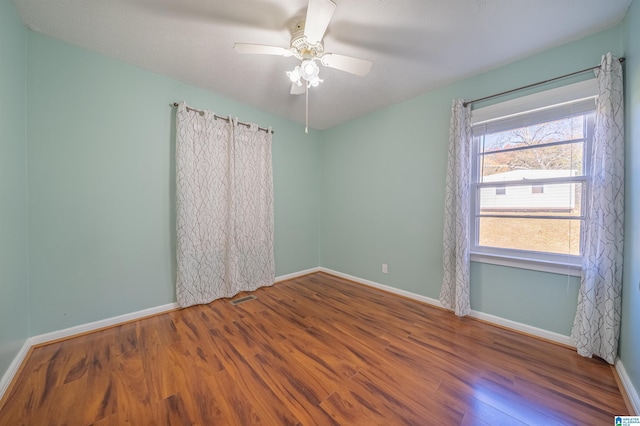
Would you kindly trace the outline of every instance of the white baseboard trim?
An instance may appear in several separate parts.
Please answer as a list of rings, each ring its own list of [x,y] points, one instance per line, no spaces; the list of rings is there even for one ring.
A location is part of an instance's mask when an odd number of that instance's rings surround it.
[[[322,272],[352,281],[369,286],[416,300],[440,307],[443,307],[439,300],[420,295],[410,292],[361,278],[322,267],[318,269]]]
[[[313,273],[318,272],[322,269],[318,267],[314,267],[316,268],[312,268],[292,273],[286,274],[281,276],[275,277],[274,283],[276,283],[288,280],[293,279],[306,275]]]
[[[469,316],[487,322],[517,331],[534,336],[575,348],[575,345],[571,339],[571,337],[550,331],[525,324],[500,317],[494,315],[472,310]]]
[[[634,386],[630,378],[627,373],[623,363],[620,358],[617,358],[615,362],[615,368],[618,375],[621,381],[629,399],[635,412],[630,414],[636,415],[640,415],[640,397],[637,390]]]
[[[565,345],[575,347],[569,336],[567,336],[528,325],[493,315],[472,310],[469,316],[483,321],[528,334]],[[443,307],[439,300],[417,294],[385,285],[336,271],[327,268],[321,267],[320,271],[359,283],[380,289],[442,308]]]
[[[6,371],[2,377],[0,381],[0,399],[1,401],[10,384],[23,362],[32,345],[30,338],[27,338]]]
[[[19,368],[23,362],[30,348],[34,346],[88,332],[153,315],[169,311],[179,307],[176,301],[173,303],[167,304],[113,317],[64,329],[38,335],[26,339],[21,349],[12,362],[0,381],[0,401]]]
[[[1,399],[32,346],[43,344],[57,340],[62,339],[108,327],[153,315],[158,314],[179,308],[178,302],[171,303],[121,315],[92,322],[30,337],[26,339],[22,347],[12,362],[0,381],[0,399]],[[280,282],[317,272],[321,269],[319,268],[312,268],[276,277],[274,282]]]
[[[146,309],[113,317],[64,329],[38,335],[31,337],[31,345],[37,345],[57,340],[92,331],[130,321],[161,313],[179,308],[178,302],[171,303]],[[278,282],[296,278],[302,276],[319,271],[321,268],[312,268],[306,270],[300,271],[277,277],[274,282]]]
[[[84,324],[31,337],[27,339],[0,381],[0,400],[23,361],[30,348],[34,346],[115,325],[172,310],[178,308],[178,303],[167,304]],[[322,267],[316,267],[276,277],[274,283],[293,279],[316,272],[322,272],[419,301],[442,308],[442,304],[438,300],[375,282]],[[519,331],[563,344],[573,346],[569,337],[492,315],[473,310],[469,316],[494,324]],[[640,412],[640,401],[637,393],[625,371],[621,362],[616,362],[616,368],[627,391],[637,413]]]
[[[64,329],[38,335],[31,337],[31,345],[37,345],[57,340],[115,325],[172,310],[179,307],[177,302],[172,303],[145,309],[138,311],[96,321]]]
[[[493,315],[473,310],[469,316],[483,321],[538,337],[572,347],[576,347],[569,336],[564,335],[528,325]],[[322,267],[316,269],[322,272],[379,289],[433,305],[439,307],[443,307],[439,300],[420,295],[347,274]],[[640,415],[640,397],[638,392],[627,373],[621,360],[617,358],[615,364],[615,368],[635,412],[630,414],[636,415]]]

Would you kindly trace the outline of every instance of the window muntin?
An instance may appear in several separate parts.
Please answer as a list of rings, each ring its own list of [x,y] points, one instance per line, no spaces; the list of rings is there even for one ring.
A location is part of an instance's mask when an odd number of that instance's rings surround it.
[[[586,189],[587,154],[593,132],[594,100],[590,100],[520,115],[474,126],[472,205],[472,252],[476,253],[519,257],[564,263],[577,264],[581,252],[580,243],[584,217],[583,199]]]

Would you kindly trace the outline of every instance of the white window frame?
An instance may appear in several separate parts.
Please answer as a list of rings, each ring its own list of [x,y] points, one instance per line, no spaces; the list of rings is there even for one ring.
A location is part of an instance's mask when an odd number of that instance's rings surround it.
[[[470,225],[471,261],[568,275],[581,276],[581,256],[538,252],[492,247],[485,247],[477,245],[478,237],[478,225],[476,215],[477,193],[476,189],[479,179],[479,172],[477,168],[476,151],[473,155],[474,167],[471,174],[471,221]],[[597,82],[595,78],[577,83],[541,92],[485,107],[473,110],[471,116],[472,126],[483,124],[502,119],[544,110],[567,103],[592,98],[597,95]],[[588,166],[591,160],[588,155],[590,149],[586,146],[584,164]],[[587,190],[585,181],[583,189]]]

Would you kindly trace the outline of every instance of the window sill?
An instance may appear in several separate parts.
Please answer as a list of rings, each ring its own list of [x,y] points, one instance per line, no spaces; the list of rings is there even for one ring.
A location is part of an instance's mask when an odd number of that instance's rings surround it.
[[[471,253],[470,260],[474,262],[484,263],[530,270],[581,277],[581,266],[576,264],[559,263],[557,262],[534,259],[500,255],[483,253]]]

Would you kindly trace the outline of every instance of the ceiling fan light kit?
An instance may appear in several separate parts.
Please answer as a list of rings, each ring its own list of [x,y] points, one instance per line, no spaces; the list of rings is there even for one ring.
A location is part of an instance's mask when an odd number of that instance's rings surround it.
[[[299,87],[303,84],[301,80],[304,80],[307,86],[313,87],[317,87],[323,80],[319,78],[319,68],[313,59],[307,59],[302,61],[301,65],[296,66],[292,71],[287,71],[286,73],[292,83]]]
[[[289,77],[290,81],[298,86],[302,86],[301,79],[300,70],[300,66],[296,66],[292,71],[287,71],[286,74]]]
[[[367,75],[372,65],[370,61],[348,56],[324,52],[324,35],[337,5],[331,0],[309,0],[305,21],[296,24],[296,30],[292,35],[289,48],[247,43],[235,43],[234,48],[238,54],[264,54],[288,57],[294,56],[302,62],[292,70],[285,72],[292,84],[290,93],[295,95],[305,93],[307,97],[306,106],[307,125],[304,132],[308,132],[308,87],[316,87],[324,81],[319,76],[319,68],[316,60],[326,67],[333,68],[360,76]]]

